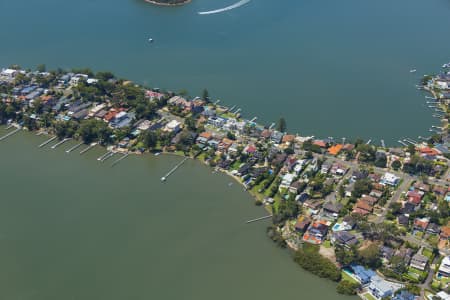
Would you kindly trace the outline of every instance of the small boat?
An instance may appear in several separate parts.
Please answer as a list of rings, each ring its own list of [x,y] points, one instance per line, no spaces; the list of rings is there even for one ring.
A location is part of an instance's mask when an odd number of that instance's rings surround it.
[[[410,73],[414,73],[418,70],[415,69],[412,69],[411,68]]]
[[[166,177],[162,177],[161,180],[163,182],[165,182],[166,181]]]
[[[147,40],[151,43],[155,40],[152,38],[150,38]]]
[[[162,153],[161,152],[157,152],[153,155],[158,156]]]

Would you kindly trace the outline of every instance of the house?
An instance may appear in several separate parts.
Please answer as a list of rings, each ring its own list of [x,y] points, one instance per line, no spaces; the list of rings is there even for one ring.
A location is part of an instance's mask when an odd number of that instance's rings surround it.
[[[297,221],[295,225],[295,230],[302,233],[305,232],[309,225],[310,225],[311,221],[309,218],[302,215],[297,219]]]
[[[303,183],[299,181],[296,181],[292,183],[291,184],[289,187],[289,192],[294,194],[298,194],[304,186],[304,183]]]
[[[427,228],[430,222],[428,218],[416,218],[414,221],[414,229],[420,231],[425,231]]]
[[[354,171],[352,174],[351,180],[352,179],[354,181],[367,178],[368,176],[368,171],[364,170],[360,170],[362,171]]]
[[[376,274],[373,270],[364,268],[363,266],[359,265],[351,265],[350,268],[353,274],[353,275],[363,286],[369,284],[371,281],[372,277],[376,275]]]
[[[366,215],[372,213],[373,209],[373,206],[369,203],[360,199],[357,202],[354,206],[353,212],[362,215]]]
[[[383,258],[389,261],[390,261],[393,256],[394,256],[395,252],[396,251],[392,248],[387,246],[381,246],[380,249],[380,253]]]
[[[331,146],[328,150],[328,152],[329,154],[334,156],[338,155],[341,150],[342,150],[343,146],[342,144],[338,144]]]
[[[427,233],[434,234],[438,234],[436,235],[440,234],[441,228],[440,230],[440,226],[434,223],[430,223],[427,228],[426,231]]]
[[[406,196],[409,202],[413,203],[414,205],[418,205],[421,203],[423,195],[423,192],[414,190],[407,192]]]
[[[373,206],[377,203],[378,199],[371,196],[364,195],[359,199],[361,200],[365,202],[366,202],[372,206]]]
[[[442,261],[438,270],[438,276],[446,277],[450,277],[450,256],[446,256]]]
[[[284,133],[277,131],[273,131],[270,137],[271,141],[277,144],[279,144],[281,141],[284,135]]]
[[[450,300],[450,295],[444,291],[441,291],[437,293],[436,296],[440,298],[438,299],[446,300]]]
[[[382,197],[383,193],[382,191],[374,189],[372,189],[369,195],[369,196],[378,198]]]
[[[403,214],[397,217],[397,220],[398,224],[402,225],[403,226],[408,226],[409,224],[409,217]]]
[[[424,192],[429,192],[430,190],[430,186],[427,184],[423,184],[425,183],[421,182],[417,181],[419,182],[415,182],[413,186],[414,188]]]
[[[171,120],[170,122],[166,124],[163,130],[163,131],[176,133],[180,131],[180,127],[181,123],[179,121],[175,120]]]
[[[332,217],[337,217],[340,211],[342,210],[343,206],[342,204],[338,203],[336,203],[328,202],[324,204],[323,209],[325,213],[334,216]]]
[[[303,241],[315,244],[321,244],[328,231],[328,227],[324,222],[320,221],[313,221],[303,236]]]
[[[443,240],[448,240],[450,237],[450,226],[442,226],[441,228],[440,235],[440,239]]]
[[[417,253],[411,258],[410,265],[410,266],[416,269],[423,271],[426,269],[428,262],[428,257],[418,253]]]
[[[281,183],[279,187],[280,189],[285,188],[289,188],[294,179],[295,179],[296,175],[297,174],[287,173],[282,178],[282,179]]]
[[[331,166],[330,173],[333,175],[339,176],[343,176],[347,171],[347,167],[339,163],[335,163]]]
[[[237,175],[240,176],[246,175],[249,171],[251,167],[251,165],[247,163],[243,164],[243,165],[239,167]]]
[[[387,281],[377,275],[374,275],[371,280],[369,284],[368,289],[372,295],[376,297],[378,299],[380,299],[391,296],[399,289],[402,288],[402,285]]]
[[[326,161],[322,164],[320,172],[323,174],[327,174],[329,171],[331,167],[331,166],[330,162]]]
[[[309,199],[309,194],[305,192],[302,193],[297,196],[296,197],[296,201],[300,202],[304,202]]]
[[[447,193],[447,189],[441,186],[436,186],[433,188],[433,192],[434,192],[436,196],[442,196],[442,197]]]
[[[358,239],[352,234],[346,231],[340,231],[333,233],[331,240],[332,243],[336,245],[340,245],[346,247],[346,248],[350,248],[355,245],[359,243]]]
[[[282,143],[289,145],[293,143],[295,139],[295,135],[291,135],[287,134],[282,137]]]
[[[414,212],[418,207],[414,204],[410,202],[405,202],[401,210],[401,213],[406,214],[410,214]]]
[[[310,209],[310,212],[313,214],[317,214],[319,210],[323,203],[323,201],[313,199],[309,199],[305,201],[304,200],[303,206],[306,208]]]
[[[418,297],[406,290],[401,290],[400,292],[395,295],[392,299],[393,300],[416,300],[420,298]]]
[[[387,185],[393,186],[397,186],[400,180],[400,178],[393,174],[388,172],[386,172],[383,176],[380,181],[380,183]]]
[[[7,69],[2,69],[2,72],[1,70],[0,75],[9,79],[12,79],[17,75],[18,71],[14,69],[9,69],[9,68]]]

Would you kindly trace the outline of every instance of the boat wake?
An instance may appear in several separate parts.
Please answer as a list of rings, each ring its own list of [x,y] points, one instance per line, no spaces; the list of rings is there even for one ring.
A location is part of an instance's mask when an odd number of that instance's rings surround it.
[[[208,11],[198,12],[198,14],[203,15],[214,14],[219,13],[237,8],[246,4],[250,2],[252,0],[242,0],[232,5],[219,9]]]

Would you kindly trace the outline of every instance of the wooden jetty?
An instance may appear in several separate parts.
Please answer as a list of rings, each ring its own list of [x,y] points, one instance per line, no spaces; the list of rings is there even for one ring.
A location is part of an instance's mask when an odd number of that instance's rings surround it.
[[[70,138],[66,138],[62,140],[55,144],[56,145],[51,146],[51,149],[55,149],[59,146],[68,141],[72,139]]]
[[[253,219],[246,221],[247,224],[263,220],[267,219],[272,217],[272,214],[258,218]]]
[[[90,145],[81,151],[80,150],[80,155],[84,154],[85,153],[97,145],[97,143],[91,143]]]
[[[38,147],[41,148],[45,146],[54,140],[58,138],[55,136],[54,136],[40,144]]]
[[[20,126],[19,128],[17,128],[14,130],[8,133],[1,137],[0,136],[0,141],[1,141],[13,135],[19,131],[21,130]]]
[[[166,175],[161,178],[161,181],[164,182],[166,181],[168,177],[172,174],[183,164],[190,158],[186,157],[182,160],[182,161],[173,167]]]
[[[67,150],[66,149],[66,153],[69,153],[81,146],[83,143],[84,142],[81,142],[77,144]]]
[[[129,156],[129,153],[125,153],[125,154],[116,160],[111,164],[111,167],[115,166],[117,164],[122,160]]]

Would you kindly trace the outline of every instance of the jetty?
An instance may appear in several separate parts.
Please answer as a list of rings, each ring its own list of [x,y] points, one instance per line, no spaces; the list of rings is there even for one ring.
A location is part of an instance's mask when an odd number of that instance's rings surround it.
[[[77,144],[67,150],[66,149],[66,153],[69,153],[81,146],[83,143],[84,142],[81,142]]]
[[[4,139],[8,138],[8,137],[13,135],[19,131],[20,131],[21,128],[19,127],[14,130],[4,135],[5,136],[0,137],[0,141],[4,140]]]
[[[385,147],[386,149],[385,142],[382,138],[381,141],[381,145],[384,149]]]
[[[41,148],[45,146],[54,140],[57,139],[57,136],[54,136],[40,144],[38,147]]]
[[[172,174],[183,164],[190,158],[186,157],[185,158],[171,169],[165,176],[161,177],[161,181],[164,182],[166,181],[168,177]]]
[[[70,138],[66,138],[62,140],[55,144],[56,145],[51,146],[51,149],[55,149],[59,146],[68,141],[72,139]]]
[[[111,168],[112,167],[114,166],[122,160],[129,156],[129,153],[125,153],[125,154],[116,160],[111,164]]]
[[[406,147],[409,145],[400,140],[397,141],[402,145]]]
[[[97,145],[97,143],[91,143],[90,145],[81,151],[80,150],[80,155],[84,154],[85,153]]]
[[[109,151],[97,158],[98,161],[103,162],[108,159],[114,155],[115,155],[115,152],[111,151]]]
[[[366,145],[370,145],[370,144],[372,141],[372,139],[369,139],[366,144]]]
[[[253,219],[246,221],[246,225],[247,224],[263,220],[270,218],[274,215],[271,214],[269,215]]]

